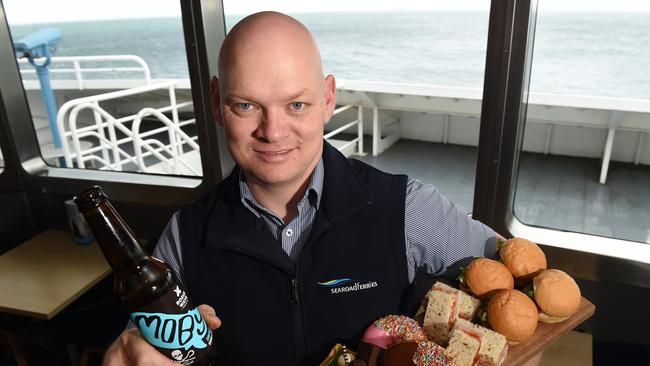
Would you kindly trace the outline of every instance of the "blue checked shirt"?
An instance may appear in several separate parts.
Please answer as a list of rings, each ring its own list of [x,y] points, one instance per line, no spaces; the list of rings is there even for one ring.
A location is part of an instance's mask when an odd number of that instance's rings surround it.
[[[405,208],[405,250],[407,258],[409,281],[413,282],[417,269],[424,268],[429,274],[440,275],[453,263],[463,258],[484,256],[495,251],[496,235],[493,230],[468,216],[456,205],[445,197],[432,184],[425,184],[416,179],[409,179],[406,189]],[[264,221],[272,234],[281,244],[284,251],[295,261],[308,237],[319,206],[323,187],[324,167],[321,159],[313,172],[309,186],[304,196],[298,203],[298,214],[292,221],[285,225],[277,215],[261,206],[254,198],[242,174],[239,180],[240,193],[242,204],[249,210]],[[158,242],[153,255],[167,262],[181,281],[183,264],[177,212],[170,221]]]

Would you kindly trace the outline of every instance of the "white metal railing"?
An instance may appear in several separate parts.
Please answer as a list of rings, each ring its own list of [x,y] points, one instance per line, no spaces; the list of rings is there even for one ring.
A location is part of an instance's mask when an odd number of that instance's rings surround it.
[[[50,65],[48,68],[51,78],[56,75],[67,74],[72,74],[77,83],[78,89],[84,90],[87,79],[84,79],[84,74],[113,73],[120,72],[141,73],[142,77],[146,84],[151,84],[151,76],[149,66],[141,57],[133,55],[103,55],[99,56],[64,56],[52,57]],[[37,73],[33,68],[21,67],[20,71],[24,76]],[[83,67],[82,63],[107,64],[111,65],[97,67]],[[28,59],[24,58],[18,58],[19,65],[29,65]],[[43,59],[36,59],[36,63],[42,63]],[[116,63],[126,64],[123,66],[115,66]]]
[[[348,148],[352,147],[356,144],[356,154],[363,155],[363,109],[361,106],[349,105],[345,105],[345,106],[338,108],[333,112],[333,116],[355,107],[357,108],[357,119],[347,123],[331,131],[324,135],[324,138],[329,141],[334,140],[333,137],[347,130],[356,126],[357,127],[356,136],[354,139],[335,144],[335,147],[342,152],[346,152]]]
[[[158,110],[151,108],[143,108],[137,115],[133,123],[132,129],[134,138],[133,144],[134,144],[136,158],[139,166],[143,172],[151,172],[149,166],[145,163],[144,158],[148,152],[160,160],[160,162],[171,168],[174,174],[182,174],[182,165],[188,170],[195,175],[200,176],[202,173],[198,170],[189,162],[181,158],[184,154],[182,145],[186,144],[197,153],[200,149],[196,141],[198,136],[191,137],[179,128],[188,123],[195,123],[194,119],[186,121],[182,124],[178,122],[177,117],[174,122]],[[164,145],[160,141],[153,139],[144,140],[141,138],[147,134],[138,132],[144,116],[156,116],[157,120],[165,125],[163,129],[168,131],[169,145]],[[169,157],[163,156],[163,152],[167,153]],[[148,151],[143,154],[143,150]],[[157,148],[152,147],[156,144]]]
[[[71,167],[86,168],[89,163],[102,170],[123,171],[126,164],[131,166],[127,169],[145,173],[158,172],[185,175],[202,175],[201,168],[193,160],[200,160],[198,137],[189,135],[181,128],[195,122],[194,118],[181,121],[178,113],[180,109],[192,107],[192,102],[177,103],[175,91],[176,81],[168,81],[150,85],[80,98],[66,102],[59,110],[57,116],[57,126],[61,132],[62,154],[66,166]],[[360,106],[348,105],[334,110],[334,116],[352,108],[357,108],[357,118],[328,133],[324,137],[335,144],[336,148],[345,153],[363,154],[363,110]],[[144,107],[136,113],[120,117],[113,116],[102,104],[122,98],[128,99],[143,94],[167,89],[169,95],[169,105],[158,108]],[[342,133],[356,127],[353,139],[335,139]],[[89,112],[93,114],[90,122],[81,123],[80,114]],[[166,137],[164,144],[160,139],[164,133]],[[153,127],[153,122],[161,125]],[[147,124],[147,128],[143,129],[143,124]],[[192,159],[187,158],[193,153]],[[157,95],[156,100],[162,99]],[[89,144],[89,140],[96,143]]]
[[[61,137],[63,155],[66,166],[71,167],[85,168],[87,163],[93,162],[102,170],[123,170],[125,164],[134,164],[136,171],[142,172],[151,171],[145,163],[145,158],[152,157],[153,163],[161,163],[169,168],[165,171],[176,174],[195,175],[202,174],[187,164],[181,159],[186,147],[198,154],[199,148],[196,136],[190,137],[180,128],[196,122],[194,118],[180,121],[178,111],[192,106],[192,102],[177,103],[175,93],[176,82],[170,81],[71,100],[65,103],[58,111],[57,122]],[[169,92],[169,105],[158,108],[143,108],[138,113],[117,118],[110,114],[100,103],[141,94],[165,90]],[[154,116],[165,126],[140,132],[144,116]],[[85,110],[92,111],[94,123],[80,126],[79,114]],[[152,136],[160,136],[166,133],[170,143],[165,144]],[[99,141],[97,145],[88,147],[81,142],[90,140]],[[165,116],[167,112],[171,113],[172,120]],[[119,132],[124,137],[117,137]]]
[[[551,141],[555,127],[575,126],[607,130],[606,140],[594,142],[594,149],[600,149],[602,161],[599,182],[605,183],[614,146],[614,139],[616,131],[629,131],[637,134],[636,143],[631,162],[640,165],[644,152],[644,142],[650,131],[650,100],[563,95],[552,95],[536,93],[530,93],[527,109],[527,122],[546,125],[543,153],[549,154],[551,149]],[[419,85],[414,85],[403,83],[377,82],[350,80],[339,80],[337,88],[337,102],[344,105],[351,104],[360,105],[373,110],[372,137],[373,141],[372,152],[376,156],[402,137],[399,129],[393,129],[392,133],[384,137],[378,111],[422,112],[441,115],[443,119],[443,135],[440,139],[446,144],[449,140],[451,116],[468,117],[480,117],[482,90],[474,88],[465,88]],[[399,121],[408,121],[407,117]]]

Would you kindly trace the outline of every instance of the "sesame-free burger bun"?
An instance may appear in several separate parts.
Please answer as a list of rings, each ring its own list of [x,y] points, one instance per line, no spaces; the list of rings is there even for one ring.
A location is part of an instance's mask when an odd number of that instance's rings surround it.
[[[533,289],[535,301],[541,310],[540,315],[540,321],[548,323],[553,323],[562,321],[574,314],[580,305],[581,297],[580,289],[574,279],[563,271],[555,269],[549,269],[542,272],[533,279]]]
[[[514,345],[526,340],[535,332],[538,322],[538,312],[537,307],[533,301],[523,293],[517,290],[503,290],[496,293],[490,300],[488,304],[487,313],[488,321],[493,330],[505,336],[509,344]]]
[[[499,255],[503,263],[510,271],[515,278],[515,282],[520,286],[529,283],[532,278],[547,268],[547,263],[545,255],[539,246],[533,242],[523,238],[512,238],[503,244],[499,251]]]
[[[465,282],[470,291],[477,296],[481,298],[486,298],[496,291],[504,289],[510,289],[514,288],[514,280],[512,275],[508,269],[500,262],[486,258],[476,258],[467,267],[465,271]]]

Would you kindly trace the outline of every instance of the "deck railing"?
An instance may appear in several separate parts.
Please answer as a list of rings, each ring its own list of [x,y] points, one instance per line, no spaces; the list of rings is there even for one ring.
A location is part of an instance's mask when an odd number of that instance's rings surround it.
[[[337,102],[342,107],[337,109],[334,114],[339,116],[335,130],[326,133],[325,138],[343,152],[363,154],[363,108],[372,109],[371,121],[372,151],[375,156],[403,136],[402,126],[409,122],[408,118],[398,120],[388,127],[380,115],[380,111],[418,112],[442,116],[441,137],[443,143],[455,143],[451,137],[459,136],[458,131],[452,136],[452,119],[469,117],[479,121],[482,93],[480,89],[458,88],[347,80],[338,85]],[[612,155],[622,156],[615,148],[614,138],[617,131],[628,131],[636,134],[632,162],[636,164],[647,163],[647,148],[644,149],[644,142],[650,134],[650,101],[558,95],[531,94],[529,99],[527,121],[545,128],[535,134],[535,151],[549,154],[559,147],[561,154],[571,155],[571,150],[564,145],[558,145],[554,137],[557,133],[571,127],[585,127],[597,130],[606,130],[602,140],[597,139],[589,150],[579,150],[580,156],[600,156],[602,160],[599,181],[605,183]],[[356,127],[355,138],[346,141],[338,138]],[[122,152],[118,152],[122,159],[138,163],[137,156],[132,155],[127,158]],[[177,169],[180,163],[174,163],[171,155],[166,158],[171,162],[163,164]],[[143,154],[156,155],[153,150],[141,146]],[[353,108],[357,109],[357,118],[350,122],[350,113]],[[109,164],[102,164],[106,170],[117,164],[114,157]],[[164,147],[154,143],[157,147],[157,152],[166,151]],[[144,167],[141,160],[139,169],[145,171],[150,167]],[[188,90],[190,85],[181,83],[183,90]],[[467,138],[460,143],[473,144]],[[77,159],[76,151],[68,151]],[[183,137],[178,138],[188,146]],[[167,124],[162,119],[158,123]],[[86,157],[93,160],[98,157]],[[102,114],[98,109],[96,113]]]
[[[175,82],[164,82],[156,84],[76,99],[65,103],[59,110],[57,117],[58,130],[63,132],[62,140],[63,157],[67,167],[85,168],[87,163],[93,162],[100,170],[123,170],[125,165],[131,163],[137,171],[144,172],[150,170],[144,159],[151,156],[155,163],[161,163],[169,167],[166,171],[176,174],[200,175],[200,173],[181,160],[181,155],[190,150],[199,151],[196,136],[190,137],[180,128],[189,124],[195,123],[195,119],[180,120],[178,111],[182,109],[190,109],[192,102],[177,103],[175,93]],[[116,118],[99,104],[104,102],[167,89],[169,96],[169,105],[158,108],[143,108],[138,113]],[[140,132],[144,116],[153,116],[165,126]],[[92,112],[94,120],[91,124],[80,125],[79,115],[84,109]],[[170,141],[164,142],[150,137],[165,134]],[[89,145],[83,141],[95,140],[99,143]],[[172,119],[167,118],[165,113],[171,113]],[[119,132],[124,137],[117,137]]]
[[[141,57],[133,55],[102,55],[100,56],[64,56],[52,57],[48,69],[51,79],[58,79],[58,75],[72,75],[76,81],[78,89],[83,90],[88,80],[88,74],[113,74],[106,77],[109,79],[115,79],[115,73],[131,73],[135,76],[140,75],[145,84],[151,84],[151,73],[148,65]],[[36,71],[29,64],[27,58],[18,58],[21,74],[26,75],[36,74]],[[83,66],[89,63],[104,66],[85,67]],[[36,59],[36,63],[42,63],[42,60]]]
[[[192,175],[201,176],[203,171],[196,169],[194,164],[181,158],[187,153],[184,150],[184,145],[188,145],[190,149],[198,153],[201,149],[196,141],[199,137],[187,135],[180,127],[191,123],[195,123],[195,119],[190,119],[179,123],[177,113],[173,113],[173,121],[164,115],[160,109],[148,108],[144,108],[137,114],[132,126],[134,151],[138,166],[142,171],[147,173],[154,172],[145,161],[145,157],[152,155],[168,168],[166,172],[177,174],[182,174],[185,170],[190,172]],[[153,116],[165,126],[149,132],[141,133],[140,128],[144,118],[148,116]],[[161,141],[154,139],[142,139],[155,132],[167,132],[169,140],[169,144],[165,145]],[[200,154],[196,154],[193,158],[200,158]]]
[[[133,170],[146,173],[166,173],[180,175],[201,175],[198,137],[189,135],[181,128],[195,122],[195,118],[180,120],[179,110],[192,108],[192,102],[177,103],[175,89],[176,83],[172,81],[80,98],[66,102],[58,111],[57,120],[59,131],[63,131],[62,142],[62,154],[67,167],[87,168],[88,163],[101,170]],[[357,107],[357,118],[328,133],[324,137],[346,155],[354,153],[363,155],[363,107],[348,105],[334,110],[335,115]],[[112,115],[102,104],[106,102],[132,97],[147,93],[158,92],[156,99],[160,99],[160,90],[168,90],[169,105],[159,108],[143,107],[137,113],[119,117]],[[81,122],[80,114],[91,112],[94,120]],[[353,138],[340,136],[353,128]],[[143,124],[147,124],[147,128],[143,129]]]
[[[325,134],[324,138],[334,145],[339,150],[343,152],[344,154],[349,155],[353,152],[359,155],[363,155],[363,107],[356,105],[346,105],[335,110],[333,116],[340,114],[348,109],[357,108],[357,118],[354,120],[346,123],[342,126],[337,128],[336,129]],[[356,131],[353,133],[357,136],[350,140],[341,140],[334,137],[354,127],[356,127]]]
[[[644,142],[650,133],[650,100],[643,100],[597,97],[541,94],[531,93],[528,101],[527,114],[527,122],[545,126],[541,152],[547,154],[551,153],[551,143],[555,129],[569,127],[584,127],[602,130],[606,130],[606,137],[592,145],[602,158],[601,171],[598,179],[600,183],[605,183],[615,143],[614,138],[617,131],[627,131],[637,134],[632,162],[637,165],[648,152],[644,153]],[[372,155],[378,155],[401,137],[402,133],[399,124],[409,123],[401,119],[388,135],[382,129],[386,125],[379,119],[379,111],[419,112],[442,116],[442,134],[440,141],[447,144],[450,140],[451,117],[469,117],[479,121],[482,103],[482,89],[430,86],[398,83],[347,80],[339,83],[338,87],[337,100],[341,105],[351,104],[360,105],[373,111],[372,126]]]

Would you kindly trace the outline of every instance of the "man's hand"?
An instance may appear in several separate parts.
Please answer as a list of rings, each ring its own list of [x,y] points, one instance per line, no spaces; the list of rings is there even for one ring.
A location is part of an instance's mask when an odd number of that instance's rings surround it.
[[[179,366],[174,362],[159,352],[144,339],[137,328],[133,328],[124,331],[113,344],[109,347],[104,358],[103,366],[121,366],[125,365],[134,366],[152,366],[156,365],[165,366]],[[215,314],[214,310],[210,305],[199,305],[198,309],[209,328],[213,330],[217,329],[222,325],[220,320]]]
[[[177,366],[175,363],[152,347],[142,336],[140,332],[136,327],[132,329],[125,330],[106,352],[103,364],[105,366],[121,366],[125,365],[142,366],[148,365]]]
[[[198,305],[198,309],[203,318],[206,322],[208,326],[211,330],[217,330],[221,325],[221,321],[216,315],[214,308],[206,304]]]

